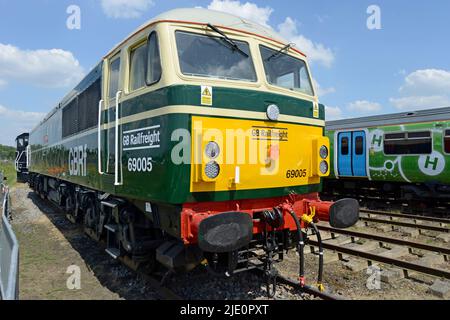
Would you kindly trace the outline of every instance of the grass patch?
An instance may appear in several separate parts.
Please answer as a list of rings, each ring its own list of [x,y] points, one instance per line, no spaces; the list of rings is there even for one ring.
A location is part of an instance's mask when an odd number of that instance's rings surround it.
[[[0,162],[0,170],[7,179],[6,184],[10,187],[12,187],[16,185],[17,181],[17,173],[15,169],[14,163],[13,161],[9,161],[5,162],[1,161],[3,162]]]

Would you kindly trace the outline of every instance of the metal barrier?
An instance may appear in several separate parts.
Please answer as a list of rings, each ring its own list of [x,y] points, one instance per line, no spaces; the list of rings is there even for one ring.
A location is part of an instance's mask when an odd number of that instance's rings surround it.
[[[2,199],[2,204],[0,214],[1,221],[0,228],[0,300],[14,300],[18,299],[18,277],[19,273],[18,269],[19,265],[19,247],[17,239],[13,231],[9,221],[11,216],[10,203],[10,197],[8,188],[4,185],[0,183],[0,199]]]

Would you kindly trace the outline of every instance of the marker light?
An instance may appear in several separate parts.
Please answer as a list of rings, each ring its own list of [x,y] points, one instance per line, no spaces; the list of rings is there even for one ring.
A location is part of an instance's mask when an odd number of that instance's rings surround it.
[[[328,171],[329,167],[327,162],[326,161],[322,161],[320,164],[320,170],[322,174],[326,174]]]
[[[329,153],[328,149],[324,144],[320,149],[320,156],[322,159],[326,159],[328,157]]]
[[[205,153],[207,157],[211,159],[215,159],[219,156],[220,152],[220,148],[218,144],[215,142],[210,142],[206,145],[205,149]]]
[[[205,167],[205,172],[206,176],[210,179],[216,179],[220,172],[220,167],[218,163],[214,161],[210,161]]]

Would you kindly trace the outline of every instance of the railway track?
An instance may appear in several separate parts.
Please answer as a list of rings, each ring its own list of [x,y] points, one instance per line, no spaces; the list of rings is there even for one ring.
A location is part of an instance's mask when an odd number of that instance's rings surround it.
[[[385,256],[365,251],[328,243],[324,242],[323,244],[323,248],[337,253],[344,254],[355,257],[366,259],[370,265],[374,262],[382,263],[390,266],[394,266],[402,269],[406,278],[409,278],[408,272],[411,271],[418,272],[426,275],[430,275],[438,278],[442,278],[450,280],[450,271],[438,268],[430,267],[419,264]],[[318,242],[310,239],[309,245],[316,247],[318,247]]]
[[[450,225],[450,219],[445,218],[433,217],[424,216],[398,213],[382,211],[373,210],[365,209],[361,209],[360,212],[365,213],[369,215],[373,215],[384,216],[395,218],[410,219],[414,221],[420,221],[436,223],[440,224],[441,226]]]
[[[391,257],[389,254],[377,253],[353,247],[345,246],[349,244],[355,244],[357,240],[362,239],[369,241],[377,242],[380,249],[385,248],[387,253],[389,246],[398,246],[408,248],[408,254],[410,257],[419,256],[418,250],[441,256],[443,264],[450,261],[450,247],[433,245],[416,241],[405,240],[378,234],[348,230],[335,229],[327,225],[319,224],[319,230],[331,234],[332,238],[324,241],[323,244],[324,249],[338,254],[341,261],[344,255],[363,259],[367,261],[369,266],[375,263],[380,263],[403,270],[404,278],[410,278],[410,272],[416,272],[438,278],[450,280],[450,271],[447,269],[438,268],[415,261],[407,261],[400,258],[404,257]],[[403,223],[398,221],[384,220],[362,217],[361,220],[367,222],[387,223],[392,225],[414,227],[424,230],[430,230],[442,232],[449,232],[448,228],[442,227],[429,226],[411,223]],[[328,242],[337,238],[337,235],[350,238],[350,242],[339,244]],[[386,212],[376,212],[368,210],[361,210],[364,212],[395,217],[406,218],[399,214],[393,214]],[[446,219],[432,218],[424,217],[424,220],[430,222],[447,223]],[[310,240],[308,244],[316,249],[319,245],[318,241]],[[418,220],[421,217],[413,217]]]
[[[323,292],[313,287],[306,285],[302,286],[297,282],[287,277],[278,274],[277,278],[277,285],[281,284],[292,288],[300,293],[304,293],[323,300],[345,300],[345,298],[331,294],[327,292]],[[260,269],[254,269],[250,271],[262,278],[264,277],[264,271]]]

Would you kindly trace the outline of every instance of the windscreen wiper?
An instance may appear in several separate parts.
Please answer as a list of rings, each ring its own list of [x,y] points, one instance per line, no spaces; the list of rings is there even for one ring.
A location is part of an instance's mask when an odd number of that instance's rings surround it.
[[[287,50],[295,46],[295,44],[293,43],[289,43],[278,51],[272,54],[272,55],[265,59],[265,61],[268,61],[278,56],[286,50]]]
[[[241,49],[239,47],[236,43],[236,42],[226,36],[223,32],[213,25],[209,23],[208,22],[207,26],[214,31],[222,36],[222,38],[221,39],[228,43],[233,49],[239,52],[243,55],[248,58],[250,56],[246,53]]]

